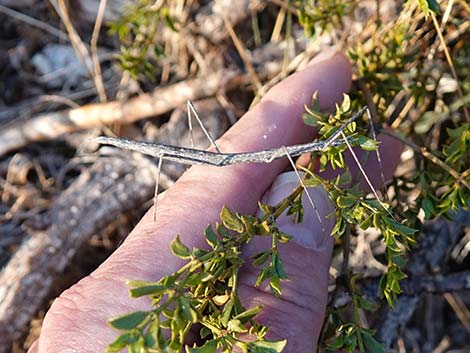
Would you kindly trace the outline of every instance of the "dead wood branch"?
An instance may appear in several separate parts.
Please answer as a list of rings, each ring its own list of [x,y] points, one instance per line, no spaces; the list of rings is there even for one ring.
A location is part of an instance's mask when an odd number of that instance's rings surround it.
[[[410,282],[431,273],[436,273],[440,271],[458,238],[462,236],[464,228],[470,224],[470,212],[460,211],[456,215],[454,220],[448,221],[441,219],[427,223],[424,228],[420,243],[418,249],[413,255],[407,267],[407,273],[410,278]],[[384,343],[387,350],[391,349],[399,334],[400,330],[404,328],[414,312],[419,301],[418,292],[414,294],[405,294],[400,296],[393,310],[388,309],[384,316],[385,318],[378,332],[378,337],[380,341]]]
[[[417,295],[424,292],[431,293],[437,293],[442,294],[447,292],[451,292],[470,289],[470,271],[464,271],[445,275],[429,276],[420,278],[416,278],[412,280],[408,280],[404,281],[402,288],[406,295]]]
[[[255,12],[262,11],[266,5],[266,1],[252,0],[221,0],[219,1],[212,1],[200,10],[196,16],[194,24],[191,29],[201,34],[215,44],[219,44],[228,37],[228,33],[225,27],[223,16],[223,14],[227,14],[227,21],[233,26],[234,26],[241,22],[253,13]]]
[[[43,114],[28,120],[18,120],[4,127],[0,132],[0,156],[8,152],[26,145],[31,142],[57,138],[61,135],[74,131],[115,123],[128,124],[149,117],[162,114],[172,110],[190,100],[195,100],[216,94],[218,90],[223,88],[231,78],[235,76],[235,72],[225,71],[212,74],[206,77],[193,79],[154,89],[152,92],[132,98],[125,102],[115,101],[85,105],[79,108]]]
[[[83,173],[56,201],[50,211],[51,224],[48,229],[26,239],[0,274],[0,343],[0,353],[7,352],[14,340],[19,338],[28,327],[28,323],[46,298],[52,284],[62,273],[79,248],[91,238],[91,236],[110,223],[124,212],[137,208],[151,197],[154,187],[154,175],[152,162],[138,155],[125,154],[126,158],[121,155],[99,159],[88,171]]]

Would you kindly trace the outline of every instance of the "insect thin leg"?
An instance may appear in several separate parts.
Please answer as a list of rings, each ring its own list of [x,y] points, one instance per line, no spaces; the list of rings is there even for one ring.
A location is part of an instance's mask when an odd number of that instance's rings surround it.
[[[298,171],[292,158],[288,152],[286,147],[282,146],[287,157],[295,172],[298,179],[300,183],[303,188],[308,200],[312,207],[319,221],[322,228],[323,233],[327,232],[326,231],[323,221],[317,207],[316,207],[314,202],[310,195],[310,194],[302,179],[299,172]]]
[[[190,133],[191,148],[194,148],[194,139],[193,132],[191,114],[191,110],[192,104],[188,99],[187,104],[187,109],[188,125]]]
[[[385,179],[383,171],[383,164],[381,158],[380,151],[379,147],[375,152],[376,152],[377,159],[378,161],[380,174],[383,186],[385,187]],[[369,120],[371,131],[372,138],[376,141],[377,141],[377,139],[375,131],[371,114],[369,109],[367,109],[367,116]],[[385,189],[384,191],[384,195],[386,199],[387,201],[388,199],[388,194]]]
[[[215,141],[205,127],[196,110],[194,106],[191,101],[187,101],[188,111],[188,117],[189,115],[189,111],[191,111],[194,115],[201,128],[213,147],[215,148],[218,153],[222,153],[215,142]],[[192,137],[192,132],[191,135]]]
[[[163,156],[159,156],[158,164],[157,169],[156,183],[155,187],[154,200],[154,206],[153,219],[154,223],[156,221],[157,203],[157,199],[159,187],[160,177],[162,164],[163,160]]]
[[[371,182],[365,171],[362,166],[356,154],[347,139],[347,138],[342,131],[341,135],[346,144],[354,159],[361,173],[365,179],[370,189],[377,200],[380,204],[387,212],[393,219],[394,217],[383,202],[380,199]]]

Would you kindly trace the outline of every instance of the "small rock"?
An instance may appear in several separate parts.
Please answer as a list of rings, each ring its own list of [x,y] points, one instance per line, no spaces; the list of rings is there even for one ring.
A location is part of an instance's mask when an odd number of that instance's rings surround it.
[[[54,44],[50,44],[45,46],[42,50],[34,55],[32,59],[32,62],[37,71],[41,76],[41,80],[48,88],[59,88],[65,85],[70,86],[77,86],[79,82],[83,80],[87,73],[85,68],[77,57],[73,47],[64,45]]]

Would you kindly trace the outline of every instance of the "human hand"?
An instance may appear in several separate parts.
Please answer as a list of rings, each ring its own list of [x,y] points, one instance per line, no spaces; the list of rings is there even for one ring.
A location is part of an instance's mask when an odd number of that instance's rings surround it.
[[[149,305],[146,299],[130,299],[125,279],[133,279],[155,281],[181,267],[182,261],[171,254],[168,246],[177,233],[186,246],[204,247],[203,231],[207,224],[216,221],[223,205],[228,205],[230,209],[247,214],[256,212],[257,202],[286,166],[286,160],[279,160],[267,165],[253,164],[231,166],[222,168],[202,166],[194,166],[184,174],[159,202],[156,223],[152,218],[152,209],[147,213],[118,250],[94,272],[66,291],[54,301],[44,320],[40,339],[29,351],[38,353],[104,352],[106,346],[116,338],[118,333],[107,325],[107,320],[120,314],[136,310],[147,310]],[[267,291],[253,287],[256,275],[252,273],[241,273],[239,291],[246,308],[261,304],[265,307],[256,319],[269,326],[271,338],[288,338],[286,353],[314,351],[322,324],[327,297],[328,272],[333,241],[329,234],[331,228],[324,231],[315,216],[306,214],[304,224],[294,227],[281,220],[294,238],[280,250],[289,280],[283,284],[283,296],[277,300]],[[260,103],[249,112],[217,142],[222,151],[251,151],[306,142],[312,139],[314,132],[303,124],[301,117],[305,104],[310,103],[313,91],[318,91],[321,109],[331,108],[342,99],[342,93],[348,91],[351,81],[351,68],[347,59],[341,53],[327,52],[315,59],[304,71],[294,74],[270,90]],[[398,161],[399,151],[391,140],[384,140],[380,148],[385,163],[383,172],[386,178],[390,177]],[[292,179],[282,176],[266,194],[271,203],[292,191]],[[321,216],[331,213],[332,207],[322,190],[311,191]],[[247,256],[264,247],[262,238],[245,248]],[[377,164],[371,168],[375,160],[370,158],[367,166],[372,179],[379,180]]]

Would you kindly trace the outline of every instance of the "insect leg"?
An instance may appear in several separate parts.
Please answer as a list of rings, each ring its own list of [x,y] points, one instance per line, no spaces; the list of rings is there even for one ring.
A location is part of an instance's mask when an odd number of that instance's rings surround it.
[[[376,152],[376,156],[378,161],[380,174],[381,178],[382,184],[384,187],[384,195],[386,200],[388,200],[388,194],[385,189],[385,184],[386,186],[383,170],[383,166],[380,153],[379,148],[374,152]],[[369,109],[367,109],[367,115],[370,125],[372,138],[376,141],[377,141],[377,139],[373,123],[373,120]]]
[[[308,200],[314,211],[319,221],[322,228],[322,231],[325,232],[326,230],[322,219],[318,209],[315,205],[315,204],[309,193],[309,192],[302,179],[299,172],[298,171],[292,158],[288,152],[286,146],[281,146],[284,150],[285,154],[293,168],[300,183],[303,188]]]
[[[210,134],[205,127],[196,110],[194,106],[191,101],[188,100],[187,105],[188,111],[189,127],[191,131],[191,141],[193,149],[194,147],[194,142],[193,138],[191,120],[191,116],[190,112],[194,115],[201,128],[213,147],[215,148],[218,153],[222,153],[221,152],[214,140]]]
[[[154,223],[156,221],[157,203],[157,199],[159,187],[160,178],[161,170],[163,159],[163,155],[162,155],[157,158],[159,158],[158,162],[157,171],[156,181],[154,197],[154,203],[153,201],[154,206],[153,219]]]
[[[361,173],[365,179],[370,189],[377,200],[380,204],[394,220],[394,217],[388,209],[386,205],[381,201],[370,180],[362,166],[357,156],[344,133],[341,130],[341,135],[354,159],[356,164],[358,167]]]

